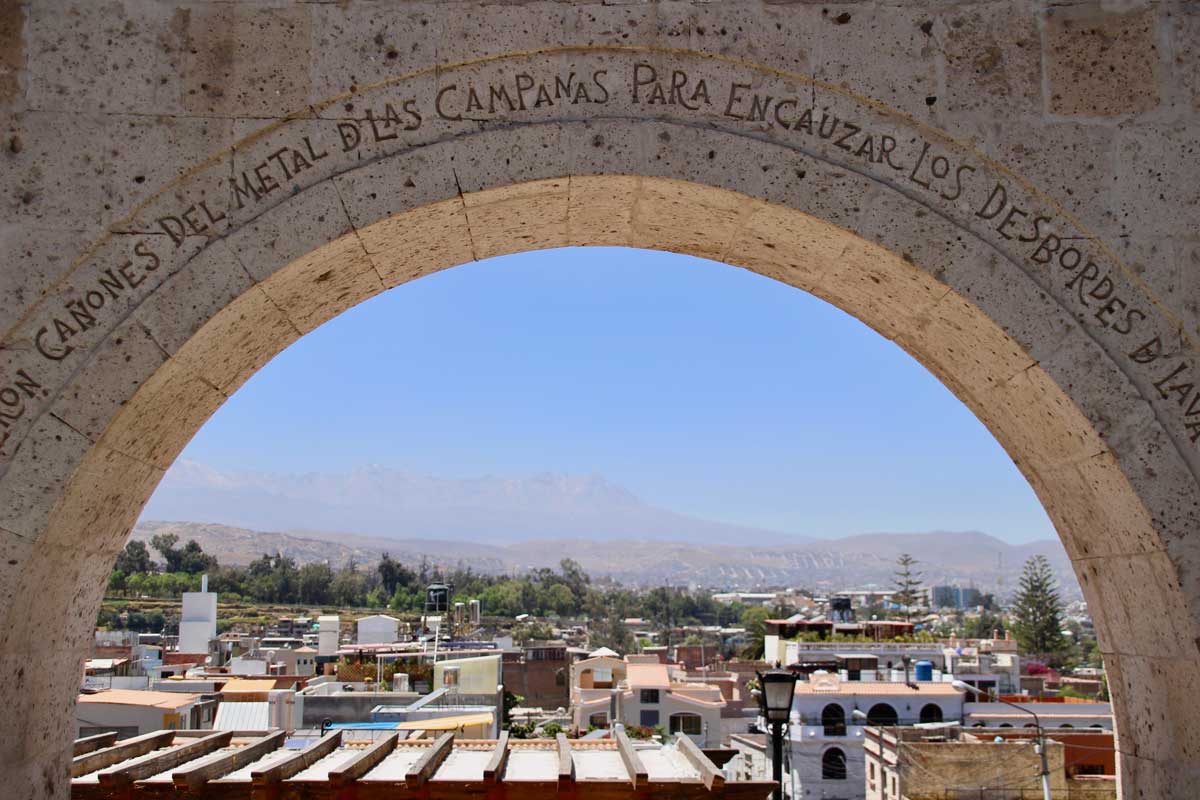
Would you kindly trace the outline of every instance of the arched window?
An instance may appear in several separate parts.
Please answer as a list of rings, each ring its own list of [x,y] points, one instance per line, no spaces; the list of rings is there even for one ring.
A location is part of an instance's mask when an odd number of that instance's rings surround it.
[[[1025,728],[1036,728],[1036,725],[1033,723],[1028,723],[1023,726]]]
[[[1069,723],[1064,723],[1058,727],[1062,728],[1073,728],[1074,726]]]
[[[607,714],[603,712],[592,714],[589,718],[589,724],[598,728],[602,728],[607,727]]]
[[[871,707],[867,714],[868,720],[868,724],[875,726],[894,726],[898,725],[898,715],[895,709],[891,705],[884,703],[877,703]]]
[[[927,703],[922,708],[920,712],[920,723],[939,723],[943,721],[943,713],[941,707],[934,703]]]
[[[838,748],[831,748],[822,755],[822,779],[827,780],[847,780],[847,771],[846,758],[844,752]]]
[[[979,728],[983,728],[987,725],[983,722],[977,722],[972,725],[972,727]]]
[[[703,733],[702,719],[699,715],[691,713],[677,713],[671,715],[669,719],[669,732],[673,734],[681,732],[690,736],[697,736]]]
[[[824,707],[821,716],[821,723],[824,729],[824,736],[846,736],[846,721],[844,709],[840,705],[831,703]]]
[[[1091,728],[1099,729],[1103,730],[1104,728],[1103,724],[1096,723],[1089,726]]]
[[[1012,728],[1013,726],[1009,723],[1003,723],[998,726],[1001,728]]]

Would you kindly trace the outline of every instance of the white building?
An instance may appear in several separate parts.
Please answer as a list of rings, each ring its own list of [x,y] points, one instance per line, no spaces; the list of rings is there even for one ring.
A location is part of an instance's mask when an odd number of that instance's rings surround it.
[[[340,618],[336,615],[320,615],[318,619],[318,646],[317,651],[319,656],[335,656],[340,644]]]
[[[605,728],[616,722],[629,726],[661,728],[665,734],[685,733],[700,747],[718,747],[721,740],[721,713],[726,704],[719,687],[673,679],[670,668],[652,657],[629,656],[625,661],[602,656],[572,665],[573,684],[571,688],[573,723],[578,730],[586,730],[590,727]]]
[[[832,674],[815,673],[810,680],[797,683],[793,704],[792,719],[787,731],[791,773],[785,781],[789,792],[795,789],[794,797],[828,800],[862,800],[865,796],[864,728],[867,724],[882,725],[934,724],[962,718],[964,694],[947,683],[927,682],[908,684],[901,682],[845,681]],[[856,717],[858,711],[866,718]]]
[[[207,592],[207,574],[202,579],[202,587],[200,592],[187,592],[182,594],[182,612],[179,627],[178,651],[182,653],[205,654],[209,652],[209,642],[216,638],[217,602],[217,593]]]
[[[1019,708],[1007,704],[994,702],[966,702],[963,708],[963,728],[977,727],[998,728],[1035,728],[1034,714],[1044,728],[1090,728],[1113,731],[1113,721],[1111,705],[1107,703],[1055,703],[1021,702],[1016,704]]]
[[[77,738],[116,730],[121,739],[165,729],[211,729],[217,702],[194,693],[110,689],[97,692],[79,694],[76,705]]]
[[[399,619],[386,615],[378,614],[361,618],[357,622],[357,634],[356,643],[360,645],[393,643],[397,641],[400,621]]]

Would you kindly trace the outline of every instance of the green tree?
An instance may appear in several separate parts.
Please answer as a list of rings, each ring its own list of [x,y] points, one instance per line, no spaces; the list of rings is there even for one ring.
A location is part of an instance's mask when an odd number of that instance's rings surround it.
[[[1043,555],[1036,555],[1026,561],[1012,609],[1012,631],[1024,654],[1041,658],[1052,666],[1060,666],[1068,649],[1068,643],[1063,635],[1062,604],[1058,593],[1057,584],[1048,561]]]
[[[911,555],[904,553],[897,559],[898,569],[895,573],[895,584],[896,590],[892,596],[892,600],[903,608],[903,616],[906,621],[911,619],[911,608],[917,603],[921,586],[921,573],[915,572],[913,568],[918,562]]]
[[[743,656],[750,659],[763,658],[766,631],[765,622],[769,618],[769,612],[765,607],[755,606],[746,609],[741,618],[742,627],[746,630],[746,644],[743,650]]]
[[[618,653],[625,654],[633,652],[635,647],[634,637],[622,618],[614,616],[602,619],[594,619],[589,623],[588,638],[589,649],[595,650],[606,646]]]
[[[523,645],[530,641],[537,640],[550,640],[554,638],[553,630],[547,624],[540,622],[526,622],[514,627],[512,631],[513,641],[518,644]]]
[[[188,541],[182,549],[178,551],[178,570],[169,570],[195,574],[199,574],[215,570],[219,566],[216,557],[205,553],[196,541],[193,539]]]
[[[311,562],[300,567],[298,577],[298,586],[299,598],[302,603],[319,606],[326,605],[330,602],[330,590],[333,579],[333,571],[327,562]]]
[[[179,540],[178,535],[171,533],[153,535],[151,545],[162,557],[164,561],[164,572],[180,572],[180,560],[183,553],[175,547]]]
[[[144,541],[130,540],[126,545],[123,551],[118,555],[114,569],[128,576],[135,573],[145,573],[153,570],[153,563],[148,549]]]

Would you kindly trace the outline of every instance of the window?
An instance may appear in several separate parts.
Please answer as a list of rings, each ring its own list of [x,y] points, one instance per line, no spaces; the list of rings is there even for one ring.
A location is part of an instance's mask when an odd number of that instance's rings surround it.
[[[589,725],[599,728],[605,728],[608,724],[606,713],[601,712],[590,715],[589,720]]]
[[[846,722],[844,709],[838,704],[830,703],[822,710],[821,719],[821,723],[824,729],[824,736],[846,736]]]
[[[681,732],[690,736],[698,736],[703,734],[703,726],[702,719],[698,714],[684,713],[671,715],[669,722],[669,732],[673,734]]]
[[[943,716],[942,709],[937,704],[931,703],[927,703],[922,708],[920,712],[920,723],[939,723],[943,721]]]
[[[831,748],[822,755],[822,780],[846,780],[847,776],[846,759],[844,752],[838,748]]]
[[[659,689],[642,689],[640,692],[640,701],[644,704],[656,704],[660,702],[659,693]]]
[[[640,711],[640,715],[639,724],[644,727],[655,727],[659,725],[660,715],[659,711],[657,709],[651,710],[644,710],[646,709]]]
[[[565,686],[566,682],[566,678],[564,670],[560,669],[555,672],[555,686],[560,687]]]

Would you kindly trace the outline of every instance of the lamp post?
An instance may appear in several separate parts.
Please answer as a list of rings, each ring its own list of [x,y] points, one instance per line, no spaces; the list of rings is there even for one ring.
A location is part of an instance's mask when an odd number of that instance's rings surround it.
[[[776,785],[773,794],[773,800],[783,800],[783,781],[782,766],[783,744],[783,730],[789,720],[797,678],[790,670],[774,669],[757,675],[760,684],[759,697],[761,712],[769,725],[772,742],[772,763],[773,779]]]
[[[1041,769],[1041,781],[1043,793],[1043,800],[1051,800],[1050,776],[1046,753],[1046,741],[1043,728],[1036,713],[1029,709],[1009,701],[997,698],[996,702],[1004,704],[1031,715],[1034,720],[1038,738],[1036,746],[1036,751],[1040,757]],[[961,691],[966,691],[980,697],[990,697],[976,687],[959,680],[955,680],[950,684],[955,688]]]

